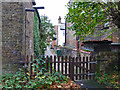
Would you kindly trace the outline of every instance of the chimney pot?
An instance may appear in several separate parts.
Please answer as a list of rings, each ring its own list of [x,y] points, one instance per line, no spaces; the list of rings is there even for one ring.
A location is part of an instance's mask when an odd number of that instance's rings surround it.
[[[58,21],[58,23],[61,23],[61,16],[59,16]]]

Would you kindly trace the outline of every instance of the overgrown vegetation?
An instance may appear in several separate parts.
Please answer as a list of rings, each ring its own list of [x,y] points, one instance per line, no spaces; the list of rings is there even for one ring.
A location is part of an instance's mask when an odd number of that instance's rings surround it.
[[[119,61],[118,63],[119,59],[119,55],[118,52],[100,52],[99,55],[99,57],[103,58],[103,60],[107,60],[108,61],[100,62],[100,65],[96,66],[99,67],[99,71],[96,73],[96,77],[95,77],[99,84],[105,84],[107,88],[120,88],[119,80],[120,74],[119,67],[118,69],[119,65]],[[100,60],[100,58],[97,59]]]
[[[35,11],[34,20],[34,55],[37,56],[44,55],[47,45],[47,37],[51,37],[49,38],[54,39],[53,35],[55,34],[54,27],[50,21],[47,16],[41,16],[40,18],[41,22],[39,22],[39,20],[36,12]]]
[[[95,78],[99,84],[105,84],[107,88],[119,88],[120,90],[119,76],[120,78],[120,71],[118,71],[118,66],[115,66],[113,71],[112,72],[108,74],[104,73],[100,73],[99,75],[97,72]]]
[[[3,90],[5,88],[20,88],[18,89],[25,88],[50,88],[50,85],[57,84],[59,85],[61,83],[67,83],[68,79],[67,77],[62,75],[61,73],[55,72],[51,73],[47,72],[47,70],[45,68],[45,63],[43,59],[35,59],[34,62],[35,60],[36,64],[33,64],[33,69],[35,74],[36,73],[36,75],[34,74],[36,76],[32,77],[30,75],[30,70],[27,65],[26,65],[17,72],[16,73],[15,75],[11,74],[6,74],[2,76],[0,84],[1,83],[2,85]],[[37,70],[34,68],[37,67]],[[35,72],[39,71],[38,73]]]
[[[67,7],[69,12],[68,13],[66,17],[68,23],[70,23],[73,25],[70,25],[68,29],[71,29],[75,31],[76,32],[75,35],[80,36],[80,39],[83,40],[84,40],[84,37],[93,36],[97,35],[97,36],[105,34],[105,35],[107,34],[108,37],[111,36],[112,33],[118,29],[119,29],[120,29],[120,1],[116,2],[112,1],[113,2],[105,2],[107,3],[100,1],[102,2],[96,1],[97,2],[90,0],[88,1],[90,2],[85,2],[81,1],[68,3]],[[106,29],[106,27],[112,27],[110,26],[114,27],[113,26],[117,28],[117,29]],[[97,31],[96,32],[96,28],[99,27],[102,29]],[[98,35],[97,33],[98,31]],[[106,31],[107,33],[105,33]]]
[[[119,57],[119,52],[109,52],[105,51],[103,52],[99,52],[99,54],[97,56],[98,60],[106,60],[108,61],[104,61],[100,62],[101,71],[104,73],[108,73],[106,74],[112,73],[110,72],[114,70],[114,66],[118,66],[120,55]],[[98,57],[99,57],[99,58],[98,59]]]
[[[36,11],[34,14],[34,27],[33,31],[34,37],[34,55],[36,56],[40,56],[41,55],[41,51],[40,47],[41,47],[40,43],[41,43],[40,30],[39,25],[39,21]]]
[[[106,38],[107,36],[110,40],[112,35],[113,34],[118,31],[119,33],[120,27],[120,1],[116,2],[114,0],[110,2],[101,2],[105,0],[103,0],[100,2],[96,2],[93,0],[89,0],[89,2],[84,2],[83,0],[81,1],[73,1],[68,3],[67,7],[69,12],[68,13],[66,16],[66,19],[69,24],[70,24],[68,28],[69,29],[75,31],[75,35],[80,37],[80,41],[86,40],[84,39],[87,37],[89,37],[88,40],[91,39],[90,37],[97,39],[96,36],[102,36]],[[108,57],[105,53],[105,56],[102,55],[99,55],[105,59],[106,59],[106,56],[109,63],[106,62],[104,65],[104,72],[98,73],[96,74],[96,78],[100,84],[102,83],[114,88],[116,88],[120,87],[120,86],[119,82],[117,78],[119,77],[120,73],[116,70],[113,71],[113,67],[118,67],[117,63],[118,59],[118,54],[116,58],[116,56],[108,55]],[[114,28],[115,29],[110,29],[110,27]],[[100,62],[99,65],[100,67]],[[99,67],[98,69],[100,69]],[[119,42],[119,39],[118,40]]]
[[[59,85],[61,83],[67,83],[67,82],[69,78],[66,78],[68,77],[62,75],[61,73],[57,72],[50,73],[47,69],[46,71],[46,63],[44,59],[42,58],[41,57],[42,54],[43,56],[47,45],[50,45],[45,41],[47,41],[47,37],[49,37],[53,39],[54,39],[53,35],[55,34],[54,29],[53,31],[54,27],[50,22],[50,21],[47,16],[41,16],[41,23],[39,20],[36,12],[35,11],[34,18],[34,32],[33,30],[34,36],[34,54],[35,58],[37,55],[37,59],[35,59],[29,63],[33,63],[32,66],[33,67],[32,72],[33,73],[31,77],[31,71],[29,65],[25,64],[22,69],[21,67],[18,72],[17,71],[14,75],[12,74],[6,74],[2,75],[2,77],[0,79],[0,84],[2,84],[2,87],[0,88],[5,88],[9,89],[10,87],[10,89],[15,88],[21,89],[22,88],[43,88],[47,89],[45,88],[50,88],[50,86],[54,84],[58,84]]]

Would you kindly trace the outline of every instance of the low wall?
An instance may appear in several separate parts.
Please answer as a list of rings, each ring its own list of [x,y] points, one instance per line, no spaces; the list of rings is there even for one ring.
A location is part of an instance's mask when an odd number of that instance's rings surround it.
[[[118,64],[120,63],[118,63],[120,56],[119,55],[120,53],[116,52],[100,52],[97,56],[99,57],[98,60],[101,60],[100,65],[100,71],[102,72],[109,73],[114,70],[114,66],[120,66]],[[106,61],[101,61],[103,60],[108,60]]]
[[[55,46],[54,50],[57,52],[57,50],[61,50],[62,55],[65,56],[77,57],[77,50],[73,50],[72,48],[68,47]]]

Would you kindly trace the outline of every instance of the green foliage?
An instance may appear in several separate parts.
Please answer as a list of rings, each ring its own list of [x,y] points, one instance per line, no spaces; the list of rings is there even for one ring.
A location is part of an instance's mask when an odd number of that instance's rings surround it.
[[[41,52],[40,46],[41,48],[41,41],[40,32],[41,34],[39,27],[39,21],[36,11],[34,14],[34,28],[33,32],[34,36],[34,55],[36,56],[40,56],[42,51]]]
[[[54,33],[55,35],[54,27],[50,21],[47,16],[41,16],[40,19],[41,17],[41,21],[39,24],[39,20],[36,12],[35,11],[34,20],[34,52],[35,56],[37,56],[44,55],[45,49],[46,51],[47,43],[47,37],[50,37],[52,40]],[[39,25],[40,23],[40,27]]]
[[[39,71],[41,73],[43,73],[47,71],[45,68],[46,67],[46,63],[45,60],[39,57],[35,59],[34,58],[33,62],[30,63],[36,62],[33,64],[32,64],[34,72],[38,72]],[[35,69],[36,67],[37,69],[38,70]],[[37,64],[37,65],[36,66],[36,64]]]
[[[106,61],[100,62],[100,67],[102,67],[102,72],[104,72],[108,74],[112,72],[110,71],[114,71],[114,67],[117,66],[118,66],[119,56],[118,52],[107,52],[103,51],[105,52],[100,52],[99,55],[96,56],[101,57],[98,59],[103,60],[108,60]]]
[[[118,66],[115,66],[114,69],[116,69],[112,72],[111,73],[111,74],[102,73],[100,74],[96,73],[95,78],[98,82],[100,84],[104,84],[109,87],[116,88],[120,88],[119,79],[120,74],[119,74],[118,70]]]
[[[47,46],[47,37],[50,37],[51,39],[55,38],[52,36],[55,34],[54,27],[47,16],[40,16],[41,20],[40,26],[41,34],[41,44],[42,54],[44,54],[44,52]]]
[[[47,43],[48,47],[50,44],[51,43]]]
[[[26,65],[17,72],[16,73],[15,75],[11,74],[6,74],[1,76],[3,77],[0,79],[0,84],[2,81],[2,88],[10,89],[15,88],[20,88],[18,89],[27,88],[50,88],[50,84],[51,85],[55,83],[59,83],[58,84],[65,82],[69,81],[68,80],[68,78],[67,77],[62,75],[61,73],[57,72],[50,73],[46,71],[45,67],[45,63],[43,59],[39,58],[41,59],[36,59],[32,62],[30,63],[36,62],[36,64],[33,64],[33,67],[34,73],[38,71],[39,71],[34,78],[30,78],[30,73],[29,73],[30,71],[27,65]],[[38,70],[36,71],[35,69],[37,66]],[[26,70],[26,74],[25,72]]]
[[[73,2],[72,4],[68,4],[67,7],[69,12],[66,17],[67,21],[67,22],[73,24],[67,29],[71,29],[75,31],[76,32],[75,35],[80,36],[80,39],[83,40],[84,38],[84,37],[92,35],[96,32],[97,34],[96,30],[96,26],[100,25],[104,25],[105,23],[110,22],[114,23],[119,29],[120,25],[120,19],[119,15],[120,9],[118,7],[120,6],[120,2],[110,2],[106,3],[100,2],[102,3],[98,2],[94,2],[90,1],[92,2]],[[112,30],[108,32],[111,34],[114,30]],[[106,30],[105,30],[99,33],[106,32]]]

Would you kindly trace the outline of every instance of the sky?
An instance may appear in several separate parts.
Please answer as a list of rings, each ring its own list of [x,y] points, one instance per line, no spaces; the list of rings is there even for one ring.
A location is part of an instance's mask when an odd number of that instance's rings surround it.
[[[67,7],[64,6],[68,4],[67,3],[70,1],[68,0],[35,0],[36,4],[36,6],[43,6],[46,8],[44,9],[40,9],[38,10],[40,15],[43,15],[48,16],[51,21],[52,24],[53,22],[53,25],[57,25],[58,23],[58,19],[60,15],[62,19],[62,23],[66,22],[65,21],[64,18],[67,13]]]

